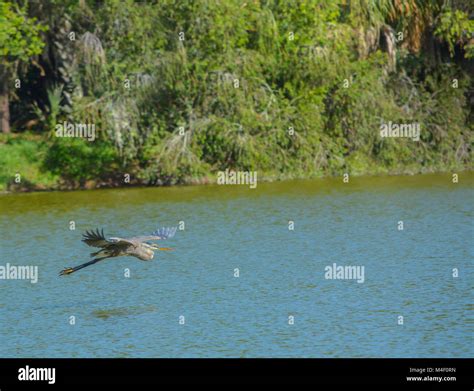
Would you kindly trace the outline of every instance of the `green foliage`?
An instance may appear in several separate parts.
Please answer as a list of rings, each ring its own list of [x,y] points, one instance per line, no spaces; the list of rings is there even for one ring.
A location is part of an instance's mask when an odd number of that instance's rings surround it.
[[[21,137],[15,137],[8,135],[0,135],[0,191],[9,189],[15,186],[20,186],[29,189],[39,189],[54,188],[57,182],[58,177],[42,167],[44,158],[47,151],[47,144],[37,137],[28,135],[23,133]],[[21,174],[21,183],[17,185],[15,179],[15,174]]]
[[[50,27],[49,45],[61,47],[70,59],[49,59],[48,64],[68,64],[64,79],[73,80],[61,91],[53,89],[58,79],[49,80],[50,94],[45,94],[41,114],[49,131],[63,114],[74,122],[95,124],[99,138],[93,143],[75,140],[55,140],[45,159],[45,168],[69,181],[83,182],[92,179],[113,177],[117,171],[126,169],[145,183],[175,184],[193,181],[226,169],[258,170],[272,177],[312,176],[345,172],[363,173],[467,167],[471,166],[469,100],[471,77],[453,55],[456,51],[472,58],[472,24],[465,10],[448,7],[444,1],[386,0],[375,2],[366,0],[342,1],[309,0],[289,1],[267,0],[246,2],[231,0],[137,2],[130,0],[63,2],[55,0],[29,14],[30,28],[35,28],[34,17]],[[399,123],[420,122],[423,136],[419,142],[403,139],[380,139],[379,128],[384,120]],[[64,19],[79,38],[71,49],[61,38],[65,30]],[[394,32],[404,32],[403,42],[385,42]],[[437,49],[423,52],[423,39]],[[67,99],[71,104],[71,111],[61,106]],[[452,86],[453,78],[459,81],[457,89]],[[1,9],[13,11],[10,4]]]
[[[113,148],[109,145],[103,143],[99,144],[93,144],[85,140],[79,139],[57,139],[49,148],[44,160],[44,167],[54,174],[60,175],[65,179],[69,181],[78,181],[82,184],[89,179],[95,179],[108,178],[117,169],[116,162],[116,154]]]
[[[32,109],[36,116],[38,120],[38,127],[42,127],[47,130],[52,131],[54,128],[60,115],[62,109],[61,104],[61,98],[63,86],[55,86],[47,90],[48,104],[43,110],[37,104],[33,104]]]
[[[474,58],[474,42],[467,43],[470,39],[472,40],[474,36],[474,20],[470,20],[467,14],[459,10],[445,10],[440,16],[440,20],[437,27],[436,26],[435,35],[436,35],[444,40],[448,43],[451,55],[453,55],[455,47],[458,43],[463,46],[466,42],[465,54],[466,58]]]
[[[35,18],[28,18],[25,9],[15,7],[11,2],[0,0],[0,60],[3,65],[19,60],[22,61],[28,61],[30,57],[41,53],[44,43],[41,39],[40,33],[48,28],[37,23]]]

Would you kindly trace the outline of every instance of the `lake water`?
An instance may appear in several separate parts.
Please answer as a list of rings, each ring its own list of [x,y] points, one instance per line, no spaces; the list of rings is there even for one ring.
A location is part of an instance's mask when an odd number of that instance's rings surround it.
[[[38,265],[38,282],[34,284],[27,280],[0,279],[0,357],[412,357],[473,357],[473,257],[474,173],[460,173],[458,184],[453,184],[449,174],[405,177],[351,178],[350,184],[343,184],[341,179],[260,183],[255,190],[244,186],[205,186],[162,188],[141,188],[0,195],[0,265]],[[107,236],[145,235],[159,227],[177,225],[182,220],[186,226],[173,239],[159,243],[174,248],[172,252],[156,252],[153,262],[144,262],[127,257],[106,260],[67,276],[59,277],[58,272],[64,267],[86,262],[92,249],[80,241],[83,230],[103,227]],[[364,283],[354,280],[326,279],[326,267],[335,264],[341,266],[364,266]],[[69,230],[70,220],[75,222],[76,230]],[[294,230],[289,230],[289,221],[294,221]],[[398,221],[403,221],[403,230],[398,230]]]

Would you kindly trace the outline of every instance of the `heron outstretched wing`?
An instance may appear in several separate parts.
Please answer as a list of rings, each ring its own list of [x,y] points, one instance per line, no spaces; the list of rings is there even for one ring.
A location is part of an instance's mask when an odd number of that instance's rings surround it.
[[[157,230],[148,236],[141,236],[129,238],[124,238],[114,237],[106,238],[103,231],[98,229],[94,230],[88,231],[84,234],[82,241],[88,245],[94,247],[105,248],[111,245],[122,246],[126,247],[131,245],[135,246],[139,243],[155,240],[162,240],[170,238],[174,236],[178,227],[164,227],[158,230]]]
[[[115,237],[112,237],[108,238],[109,245],[111,244],[117,246],[117,247],[121,246],[122,247],[133,246],[137,246],[138,242],[133,238],[125,238]]]
[[[88,245],[94,247],[104,248],[105,247],[111,243],[105,238],[103,230],[99,231],[99,229],[95,229],[97,230],[87,231],[84,235],[83,233],[83,237],[82,241]]]
[[[177,230],[177,227],[164,227],[158,230],[157,230],[150,235],[148,236],[143,236],[135,237],[128,239],[129,241],[136,242],[143,242],[155,240],[162,240],[170,238],[172,238],[175,234]]]
[[[135,245],[135,243],[129,239],[125,239],[116,237],[105,238],[103,230],[99,231],[98,229],[90,231],[87,231],[83,236],[82,241],[88,245],[94,247],[105,248],[111,246],[109,245],[123,246],[125,247],[131,245]]]

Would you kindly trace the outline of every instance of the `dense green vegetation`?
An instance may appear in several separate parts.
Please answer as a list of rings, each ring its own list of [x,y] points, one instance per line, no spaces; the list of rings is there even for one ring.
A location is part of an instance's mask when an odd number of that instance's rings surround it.
[[[104,2],[80,0],[20,1],[0,1],[0,70],[7,68],[12,132],[0,137],[0,187],[14,189],[25,187],[14,183],[15,174],[21,173],[27,188],[65,188],[119,185],[127,173],[131,184],[164,184],[187,183],[211,180],[220,169],[258,170],[260,179],[330,175],[393,173],[472,169],[474,24],[469,1],[409,0],[349,1],[301,0],[210,1],[165,0],[142,2],[111,0]],[[388,122],[421,124],[420,140],[380,137],[380,125]],[[55,126],[64,122],[96,125],[96,140],[55,137]],[[24,20],[22,30],[14,20]],[[15,88],[15,80],[21,80],[21,88]]]

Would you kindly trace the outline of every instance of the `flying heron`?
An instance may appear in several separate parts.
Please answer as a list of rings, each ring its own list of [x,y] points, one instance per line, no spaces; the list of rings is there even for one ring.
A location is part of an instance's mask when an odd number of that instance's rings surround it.
[[[170,238],[174,236],[176,232],[176,227],[170,228],[162,228],[154,232],[148,236],[142,236],[127,238],[111,237],[107,239],[104,235],[103,228],[100,232],[99,229],[88,231],[83,235],[83,242],[90,246],[100,248],[100,250],[89,254],[95,258],[90,261],[74,267],[69,267],[62,270],[59,275],[66,275],[91,265],[108,258],[123,256],[132,256],[144,261],[148,261],[152,259],[154,255],[154,250],[171,250],[171,248],[165,247],[158,247],[157,245],[146,242],[157,240],[161,240]]]

